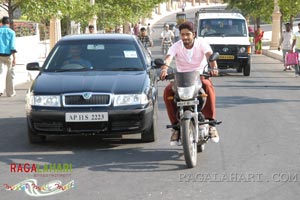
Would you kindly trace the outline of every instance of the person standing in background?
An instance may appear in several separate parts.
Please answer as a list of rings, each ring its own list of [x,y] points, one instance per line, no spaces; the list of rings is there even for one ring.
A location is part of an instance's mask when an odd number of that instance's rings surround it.
[[[185,10],[186,4],[185,0],[182,4],[182,12],[186,11]]]
[[[88,27],[90,35],[91,34],[95,33],[94,32],[94,26],[93,25],[89,25]]]
[[[291,53],[292,52],[295,46],[295,52],[296,52],[300,53],[300,23],[298,23],[298,29],[299,29],[298,31],[294,33],[293,38],[292,49]],[[299,62],[298,65],[295,65],[295,75],[297,78],[300,74],[299,73]]]
[[[284,67],[284,71],[289,70],[291,70],[291,68],[290,66],[286,66],[285,62],[285,58],[286,54],[287,53],[292,51],[293,35],[293,32],[292,32],[290,23],[286,23],[285,25],[285,29],[287,29],[283,32],[281,37],[279,43],[278,51],[282,50],[283,58]]]
[[[264,32],[258,24],[257,29],[255,32],[254,41],[255,39],[255,53],[258,54],[262,54],[262,40],[264,33]]]
[[[175,27],[174,33],[175,41],[176,42],[180,40],[180,34],[179,27],[178,23]]]
[[[155,32],[153,28],[151,27],[150,23],[148,23],[147,28],[147,35],[150,37],[151,36],[153,32]]]
[[[0,96],[4,95],[4,91],[6,92],[6,96],[11,97],[16,95],[13,79],[14,79],[14,67],[16,63],[16,59],[15,55],[16,51],[15,44],[15,33],[9,26],[10,21],[8,17],[7,18],[6,16],[2,18],[2,25],[0,28]]]

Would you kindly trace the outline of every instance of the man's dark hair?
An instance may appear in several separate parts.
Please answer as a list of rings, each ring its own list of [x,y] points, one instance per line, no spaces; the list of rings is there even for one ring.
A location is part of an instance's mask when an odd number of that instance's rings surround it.
[[[5,25],[10,23],[9,17],[5,16],[2,18],[2,24]]]
[[[89,25],[88,28],[91,29],[95,27],[93,25]]]
[[[183,23],[179,25],[179,31],[181,31],[183,29],[187,29],[192,32],[195,33],[194,24],[191,22],[185,21],[187,22],[183,22]]]
[[[143,27],[141,28],[140,29],[141,33],[142,32],[146,31],[146,29],[147,28]]]

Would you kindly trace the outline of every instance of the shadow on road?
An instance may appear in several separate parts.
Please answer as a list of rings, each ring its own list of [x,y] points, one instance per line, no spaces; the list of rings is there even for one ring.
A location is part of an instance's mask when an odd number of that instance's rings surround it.
[[[32,145],[28,143],[26,128],[26,118],[7,118],[5,119],[0,119],[0,131],[2,134],[2,138],[0,142],[0,161],[9,165],[12,163],[33,163],[42,165],[48,163],[71,163],[73,168],[87,168],[92,171],[134,172],[146,172],[161,171],[180,170],[186,168],[185,163],[179,150],[181,147],[169,149],[169,145],[164,148],[156,148],[155,143],[141,143],[139,139],[102,139],[99,137],[50,137],[48,143]],[[13,128],[10,132],[3,130],[4,124]]]

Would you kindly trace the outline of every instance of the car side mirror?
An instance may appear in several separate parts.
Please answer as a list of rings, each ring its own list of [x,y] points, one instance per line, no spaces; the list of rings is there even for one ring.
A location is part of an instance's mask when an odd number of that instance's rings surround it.
[[[26,65],[26,69],[32,71],[40,71],[41,67],[40,69],[40,66],[38,62],[31,62],[33,63],[29,63]]]

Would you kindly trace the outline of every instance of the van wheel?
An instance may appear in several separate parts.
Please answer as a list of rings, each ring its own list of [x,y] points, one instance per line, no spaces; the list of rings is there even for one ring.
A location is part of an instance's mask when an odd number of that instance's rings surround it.
[[[250,64],[247,63],[244,67],[243,70],[243,75],[245,76],[249,76],[250,74]]]

